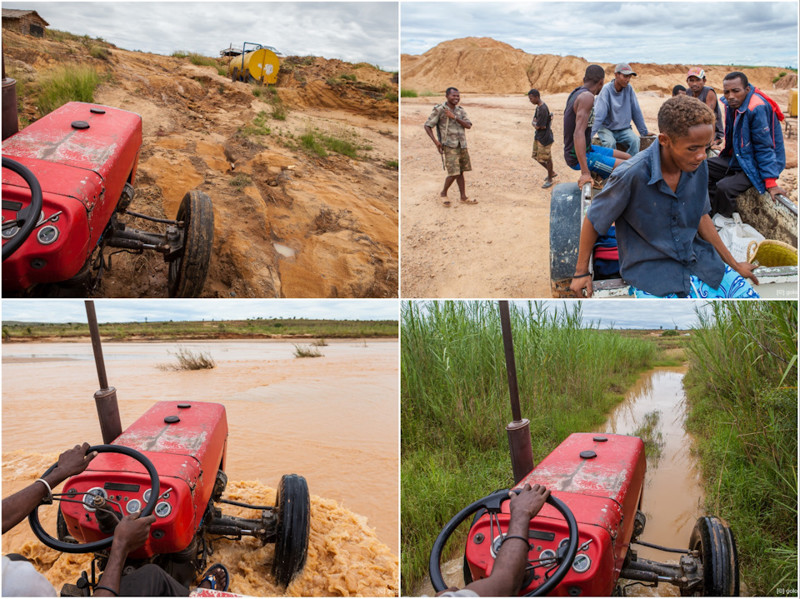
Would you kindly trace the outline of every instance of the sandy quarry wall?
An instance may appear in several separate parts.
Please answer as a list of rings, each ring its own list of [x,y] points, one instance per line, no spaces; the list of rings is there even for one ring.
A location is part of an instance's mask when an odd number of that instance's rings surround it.
[[[462,38],[441,43],[421,55],[401,55],[402,88],[422,92],[442,92],[449,86],[454,86],[464,93],[505,94],[525,93],[533,87],[547,93],[568,92],[581,83],[588,61],[581,57],[544,54],[534,55],[490,38]],[[637,75],[632,83],[637,91],[656,91],[668,95],[676,84],[684,84],[689,67],[699,65],[668,64],[662,65],[630,62]],[[787,70],[776,67],[739,68],[723,66],[702,66],[706,71],[708,84],[721,91],[724,76],[733,70],[741,70],[758,87],[765,90],[773,89],[773,80]],[[782,88],[797,87],[797,75],[790,71],[778,81]],[[613,76],[614,64],[598,63],[606,69],[607,81]]]

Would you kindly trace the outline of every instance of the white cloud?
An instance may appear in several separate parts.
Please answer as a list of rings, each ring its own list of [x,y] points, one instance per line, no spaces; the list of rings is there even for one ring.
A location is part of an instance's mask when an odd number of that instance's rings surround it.
[[[455,12],[452,3],[403,2],[401,13],[401,52],[411,54],[421,54],[443,41],[464,37],[491,37],[533,54],[575,55],[597,62],[632,62],[771,65],[797,67],[797,2],[603,2],[459,3]]]
[[[275,47],[285,55],[312,55],[377,65],[385,70],[398,70],[398,14],[396,2],[261,2],[257,3],[213,2],[5,2],[4,8],[33,8],[55,29],[92,37],[100,37],[122,48],[168,55],[180,50],[216,57],[221,49],[248,41]]]

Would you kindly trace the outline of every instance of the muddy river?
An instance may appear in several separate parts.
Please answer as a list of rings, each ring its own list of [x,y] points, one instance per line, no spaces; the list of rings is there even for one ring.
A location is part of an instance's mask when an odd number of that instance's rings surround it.
[[[103,343],[109,383],[117,388],[123,429],[158,400],[214,401],[225,404],[229,428],[226,472],[230,481],[225,496],[255,504],[272,504],[277,485],[283,473],[299,473],[307,479],[312,499],[312,518],[308,560],[304,571],[286,590],[287,595],[396,595],[398,587],[398,344],[396,340],[343,340],[319,348],[323,357],[295,359],[293,341],[232,341],[179,343],[181,347],[210,354],[216,362],[215,369],[199,371],[163,370],[162,365],[175,363],[176,343]],[[2,414],[3,496],[17,490],[38,477],[61,452],[79,442],[102,443],[92,394],[99,388],[89,341],[75,343],[2,344]],[[255,595],[283,594],[268,574],[274,546],[251,541],[217,543],[215,559],[231,567],[232,591]],[[19,551],[33,559],[59,589],[62,582],[72,582],[89,563],[85,555],[61,556],[39,544],[24,522],[3,537],[3,552]],[[42,508],[46,528],[54,532],[55,510]],[[226,513],[251,516],[232,507],[225,506]]]
[[[704,493],[701,487],[700,475],[690,451],[692,441],[685,429],[685,396],[682,384],[685,368],[656,368],[642,374],[627,394],[623,402],[616,407],[603,425],[597,428],[597,432],[602,432],[632,435],[650,419],[652,426],[651,436],[656,440],[660,450],[660,456],[648,456],[643,506],[648,521],[640,540],[672,548],[686,548],[696,519],[703,514]],[[662,584],[656,589],[633,585],[626,590],[628,596],[680,596],[679,591],[670,585]],[[444,564],[442,570],[447,581],[458,586],[463,586],[462,561],[460,557]],[[677,563],[678,554],[668,553],[645,547],[637,546],[638,555],[647,559]],[[434,592],[427,578],[416,594],[433,596]]]

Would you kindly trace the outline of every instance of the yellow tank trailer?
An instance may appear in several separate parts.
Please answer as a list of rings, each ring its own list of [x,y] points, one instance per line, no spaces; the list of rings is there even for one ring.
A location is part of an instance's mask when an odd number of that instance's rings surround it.
[[[229,75],[233,81],[258,81],[267,84],[272,84],[276,83],[279,70],[279,59],[275,52],[265,47],[258,45],[257,49],[248,52],[244,52],[248,43],[246,42],[241,55],[232,58],[229,64]]]

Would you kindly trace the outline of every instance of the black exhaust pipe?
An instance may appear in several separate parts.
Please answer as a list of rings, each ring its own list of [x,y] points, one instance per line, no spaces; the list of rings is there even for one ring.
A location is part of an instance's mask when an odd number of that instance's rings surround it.
[[[511,405],[513,421],[506,426],[515,484],[520,482],[533,468],[533,459],[529,423],[528,419],[523,419],[521,415],[512,335],[510,319],[509,305],[507,300],[501,300],[499,304],[503,339],[506,362]]]
[[[101,389],[94,393],[94,397],[104,444],[110,444],[120,435],[122,431],[116,391],[115,387],[109,387],[107,379],[103,357],[100,335],[93,300],[86,300],[85,303],[93,350],[100,385]]]

